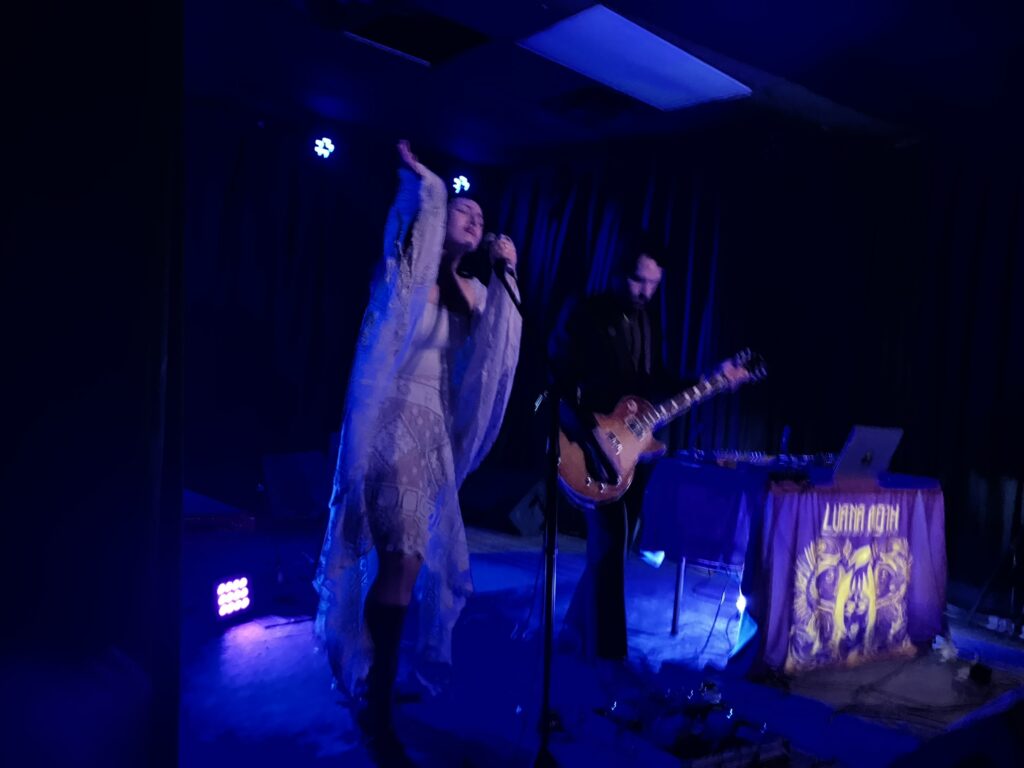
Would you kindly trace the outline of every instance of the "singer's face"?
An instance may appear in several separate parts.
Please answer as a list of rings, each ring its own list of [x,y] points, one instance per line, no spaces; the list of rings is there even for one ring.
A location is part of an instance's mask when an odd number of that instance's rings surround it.
[[[626,284],[629,300],[634,308],[640,309],[651,300],[661,281],[663,270],[653,259],[646,255],[641,254],[636,260],[635,268],[631,274],[627,275]]]
[[[466,252],[475,250],[480,244],[483,234],[484,222],[481,208],[476,202],[468,198],[456,198],[449,203],[446,233],[446,246],[449,250],[456,249]]]

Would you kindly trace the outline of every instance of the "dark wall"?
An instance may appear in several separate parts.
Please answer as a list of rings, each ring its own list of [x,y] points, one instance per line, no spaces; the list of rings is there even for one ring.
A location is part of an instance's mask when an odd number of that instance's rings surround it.
[[[181,522],[181,108],[182,9],[173,2],[151,7],[27,7],[3,53],[5,71],[16,73],[5,97],[6,196],[0,233],[5,275],[0,282],[0,325],[4,333],[4,409],[0,464],[4,525],[0,562],[5,620],[0,640],[0,696],[6,704],[0,732],[0,762],[11,765],[156,766],[176,764],[178,667],[178,538]]]

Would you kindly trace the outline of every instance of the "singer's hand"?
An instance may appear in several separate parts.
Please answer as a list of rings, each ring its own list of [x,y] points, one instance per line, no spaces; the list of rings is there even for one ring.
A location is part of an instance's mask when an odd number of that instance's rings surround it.
[[[507,263],[510,269],[515,270],[517,263],[517,254],[515,246],[512,240],[507,235],[501,234],[492,244],[490,250],[490,257],[492,265],[499,261],[503,261]]]
[[[415,173],[422,176],[425,170],[411,150],[409,142],[403,139],[398,142],[397,148],[401,159],[406,166]]]

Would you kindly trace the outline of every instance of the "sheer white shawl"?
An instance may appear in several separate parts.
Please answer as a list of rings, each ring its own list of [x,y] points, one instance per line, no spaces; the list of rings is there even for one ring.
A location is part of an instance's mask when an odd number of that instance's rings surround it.
[[[315,632],[331,660],[336,686],[351,696],[368,669],[373,650],[362,620],[362,606],[376,566],[365,504],[364,484],[370,439],[378,423],[380,407],[393,393],[397,374],[408,356],[416,326],[438,274],[446,228],[447,192],[444,182],[424,167],[419,174],[402,167],[399,189],[385,226],[383,258],[378,267],[361,327],[348,389],[327,529],[314,585],[321,597]],[[453,338],[447,365],[443,397],[452,445],[456,490],[484,458],[497,437],[510,394],[519,353],[522,320],[498,279],[486,287],[477,282],[478,308],[461,338]],[[438,686],[451,659],[451,631],[472,588],[466,544],[460,516],[457,535],[426,552],[416,592],[420,605],[417,674],[430,688]],[[447,501],[459,516],[457,493]]]

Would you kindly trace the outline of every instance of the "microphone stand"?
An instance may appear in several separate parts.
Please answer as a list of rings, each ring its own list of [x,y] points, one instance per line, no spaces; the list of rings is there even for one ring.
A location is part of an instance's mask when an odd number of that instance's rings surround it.
[[[540,744],[534,764],[535,768],[545,768],[558,765],[550,751],[550,737],[552,729],[559,726],[559,718],[550,708],[554,633],[555,593],[558,522],[558,497],[559,436],[560,432],[559,413],[560,396],[554,383],[554,377],[549,376],[549,390],[542,395],[546,400],[549,411],[549,427],[547,448],[544,540],[545,568],[543,658],[543,688],[540,724]]]
[[[535,768],[548,768],[558,765],[550,751],[550,737],[552,729],[558,726],[560,719],[551,709],[551,688],[554,636],[555,590],[558,527],[557,514],[559,440],[560,431],[559,410],[560,397],[553,376],[548,375],[549,388],[539,396],[536,406],[537,411],[546,400],[549,414],[546,471],[544,533],[545,579],[543,624],[543,688],[540,721],[540,744],[534,763]],[[515,275],[504,262],[498,261],[493,266],[495,274],[501,282],[517,310],[525,322],[520,300],[509,281],[509,277]]]

